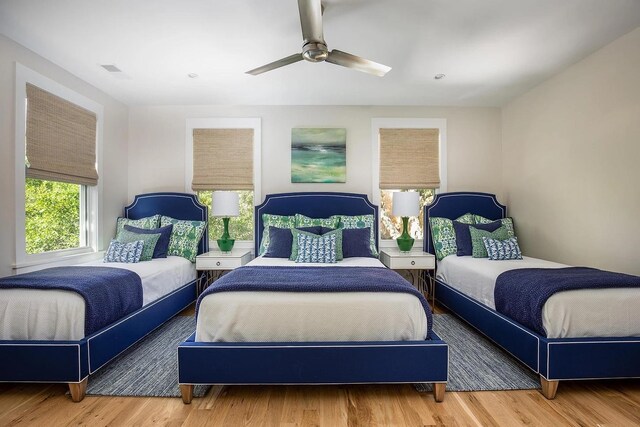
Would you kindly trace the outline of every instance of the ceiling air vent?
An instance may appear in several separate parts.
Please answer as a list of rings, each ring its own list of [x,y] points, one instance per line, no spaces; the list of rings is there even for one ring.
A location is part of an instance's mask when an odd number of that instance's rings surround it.
[[[118,67],[112,64],[103,64],[100,66],[109,72],[115,73],[116,72],[123,72]]]

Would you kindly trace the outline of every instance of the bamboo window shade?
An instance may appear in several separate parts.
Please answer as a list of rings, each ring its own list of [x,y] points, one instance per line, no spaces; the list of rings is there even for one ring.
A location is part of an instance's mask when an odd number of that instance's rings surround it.
[[[94,186],[98,184],[98,174],[96,168],[96,137],[97,119],[94,113],[31,84],[27,83],[26,87],[27,97],[26,144],[26,177],[35,179],[57,181],[75,184]]]
[[[411,189],[438,188],[440,184],[439,165],[439,129],[428,129],[412,128],[408,129],[390,128],[381,128],[379,132],[380,152],[380,189]]]
[[[253,142],[254,130],[234,128],[230,129],[193,129],[193,174],[192,187],[193,191],[208,190],[253,190]]]

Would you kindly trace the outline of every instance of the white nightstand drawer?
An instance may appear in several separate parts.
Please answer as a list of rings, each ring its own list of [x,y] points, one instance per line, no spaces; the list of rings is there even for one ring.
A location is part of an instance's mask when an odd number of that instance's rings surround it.
[[[430,270],[435,268],[435,257],[431,254],[416,250],[408,253],[403,253],[396,249],[384,248],[380,253],[380,261],[386,266],[391,269],[403,269]]]
[[[214,250],[204,254],[200,255],[196,257],[196,270],[202,271],[203,270],[232,270],[242,266],[251,260],[251,252],[248,250],[235,250],[227,254]]]

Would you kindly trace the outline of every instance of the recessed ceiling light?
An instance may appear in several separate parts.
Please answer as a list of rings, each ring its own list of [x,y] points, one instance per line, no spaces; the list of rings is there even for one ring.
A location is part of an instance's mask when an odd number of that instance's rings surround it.
[[[444,78],[445,76],[445,74],[439,73],[434,76],[434,79],[439,80]]]
[[[116,66],[112,64],[103,64],[100,66],[109,72],[120,72],[123,71]]]
[[[198,74],[194,73],[189,73],[187,76],[190,78],[197,78],[198,76]]]

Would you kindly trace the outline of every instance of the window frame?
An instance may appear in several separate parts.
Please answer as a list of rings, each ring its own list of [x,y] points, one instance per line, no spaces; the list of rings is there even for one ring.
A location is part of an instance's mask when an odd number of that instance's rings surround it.
[[[447,191],[447,120],[443,118],[373,118],[371,121],[372,149],[372,202],[379,207],[380,203],[380,189],[380,141],[379,132],[381,128],[416,128],[439,129],[439,156],[440,178],[440,187],[435,190],[435,194]],[[378,239],[380,248],[396,247],[395,239],[381,239],[381,228],[379,225],[378,230]],[[415,242],[414,247],[422,247],[422,238]]]
[[[96,166],[99,175],[102,171],[102,149],[104,110],[103,106],[92,100],[21,64],[16,62],[15,67],[15,188],[15,200],[16,230],[15,235],[16,255],[14,269],[19,269],[61,260],[66,257],[77,255],[94,253],[98,251],[101,227],[100,220],[100,207],[102,203],[103,186],[101,178],[96,186],[89,186],[81,185],[80,200],[81,209],[80,216],[81,220],[80,227],[80,246],[75,248],[44,252],[36,254],[26,254],[25,211],[25,194],[26,172],[24,167],[26,142],[26,84],[30,83],[57,96],[75,104],[92,112],[96,115]]]
[[[185,177],[184,184],[185,192],[193,194],[198,194],[191,187],[191,183],[193,176],[193,129],[234,129],[232,128],[244,129],[253,128],[253,185],[254,207],[262,202],[261,183],[261,118],[187,118],[186,123],[185,146]],[[233,248],[249,249],[253,250],[254,246],[254,239],[249,240],[236,240]],[[255,229],[253,234],[255,239]]]

